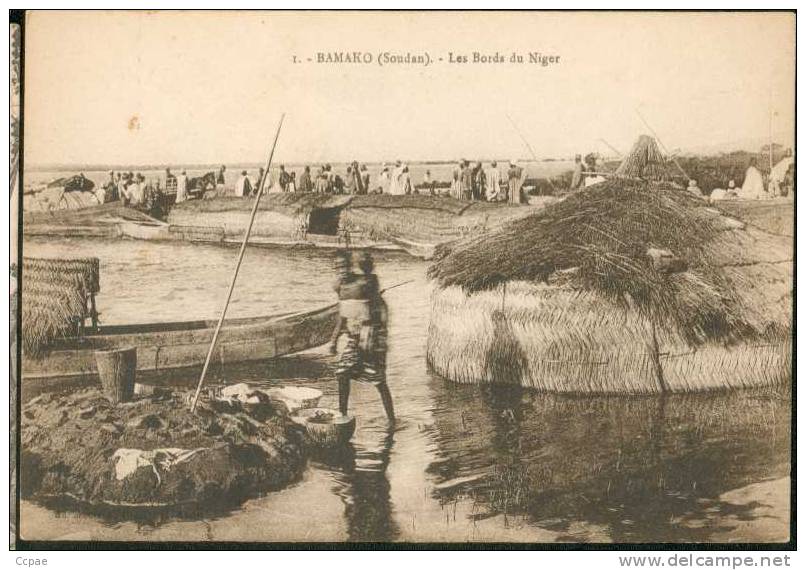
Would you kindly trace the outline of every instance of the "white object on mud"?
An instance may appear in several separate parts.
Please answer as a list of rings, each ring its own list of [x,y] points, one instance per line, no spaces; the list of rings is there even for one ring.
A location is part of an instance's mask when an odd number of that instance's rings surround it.
[[[271,400],[280,401],[285,405],[289,413],[293,414],[299,410],[308,409],[317,406],[319,401],[323,395],[323,391],[312,388],[290,386],[278,388],[271,388],[263,391]]]
[[[189,450],[178,448],[167,448],[151,450],[144,450],[124,448],[119,448],[112,456],[115,468],[116,478],[119,482],[134,473],[139,467],[151,467],[156,475],[159,484],[161,480],[157,467],[161,468],[165,471],[170,471],[171,467],[188,459],[205,448]]]

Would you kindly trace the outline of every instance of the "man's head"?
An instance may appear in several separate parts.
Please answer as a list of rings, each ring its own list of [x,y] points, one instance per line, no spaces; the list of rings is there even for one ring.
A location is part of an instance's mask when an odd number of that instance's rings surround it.
[[[350,252],[346,250],[339,250],[336,255],[334,262],[334,268],[338,276],[342,277],[346,277],[350,274],[352,266],[352,260]]]
[[[247,171],[245,170],[244,169],[241,173],[242,176],[247,176]]]
[[[374,267],[374,260],[369,252],[364,252],[359,262],[359,266],[364,274],[369,274],[373,273]]]
[[[581,163],[582,159],[582,156],[580,154],[576,154],[578,155],[575,155],[575,162],[577,163]]]

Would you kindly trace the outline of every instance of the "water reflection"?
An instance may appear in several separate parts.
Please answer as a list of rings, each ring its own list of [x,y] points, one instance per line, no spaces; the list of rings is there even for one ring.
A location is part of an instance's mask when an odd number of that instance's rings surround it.
[[[396,540],[398,529],[393,518],[393,510],[390,495],[390,485],[386,472],[390,459],[394,436],[393,429],[377,426],[370,426],[359,434],[360,439],[339,449],[314,454],[314,466],[332,471],[334,485],[332,491],[341,498],[346,508],[344,514],[347,525],[347,540],[361,542],[379,542]]]
[[[431,385],[435,401],[434,414],[440,458],[430,468],[438,480],[436,495],[444,502],[454,500],[457,494],[468,496],[482,506],[480,517],[502,514],[522,516],[533,525],[563,533],[566,540],[579,540],[573,533],[579,522],[601,527],[611,541],[701,541],[720,529],[717,521],[727,516],[748,517],[753,505],[743,507],[719,501],[721,493],[758,481],[786,476],[789,471],[789,399],[785,388],[736,393],[634,398],[616,397],[575,397],[528,393],[517,387],[466,387],[435,381]],[[444,483],[467,478],[474,483],[455,488]]]

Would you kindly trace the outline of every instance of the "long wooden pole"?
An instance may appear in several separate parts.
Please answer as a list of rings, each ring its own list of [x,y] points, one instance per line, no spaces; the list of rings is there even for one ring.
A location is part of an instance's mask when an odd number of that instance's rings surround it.
[[[517,125],[508,113],[506,116],[516,132],[522,140],[525,145],[528,149],[534,161],[538,161],[537,155],[526,138],[520,130]],[[556,189],[550,177],[547,176],[546,179],[549,183],[553,190],[556,191]]]
[[[196,390],[190,408],[191,413],[195,412],[198,401],[205,378],[218,337],[232,296],[239,271],[245,252],[246,247],[264,189],[266,180],[269,176],[269,171],[284,118],[285,114],[283,113],[280,118],[277,129],[267,161],[264,172],[264,176],[260,183],[260,187],[255,199],[250,218],[238,256],[225,302],[211,342]]]

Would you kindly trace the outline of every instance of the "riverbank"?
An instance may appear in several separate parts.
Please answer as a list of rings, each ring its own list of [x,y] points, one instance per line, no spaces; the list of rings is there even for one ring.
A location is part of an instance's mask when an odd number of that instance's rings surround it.
[[[367,195],[361,196],[288,193],[266,195],[261,200],[250,235],[250,243],[263,246],[333,248],[358,248],[404,251],[416,257],[430,258],[438,245],[458,238],[483,232],[535,212],[557,199],[549,197],[534,198],[534,203],[519,205],[501,203],[471,202],[427,195]],[[208,199],[188,201],[172,206],[166,220],[155,219],[137,210],[115,203],[78,210],[57,210],[46,212],[28,212],[24,214],[23,232],[26,237],[61,237],[128,238],[152,241],[186,241],[194,243],[232,244],[241,242],[249,224],[253,202],[252,198],[217,197]]]

